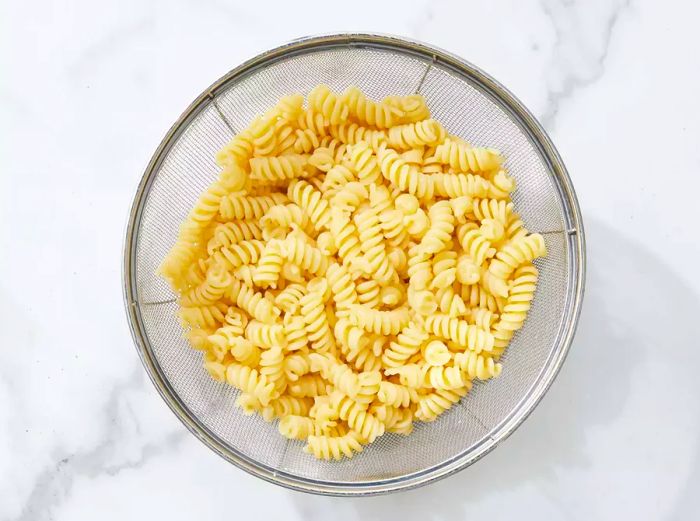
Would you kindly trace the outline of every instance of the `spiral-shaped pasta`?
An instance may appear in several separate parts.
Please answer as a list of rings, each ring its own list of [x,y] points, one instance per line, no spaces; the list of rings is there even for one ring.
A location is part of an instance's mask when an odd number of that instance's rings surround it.
[[[231,363],[226,370],[226,379],[227,383],[242,390],[247,393],[256,397],[263,406],[268,405],[273,398],[274,386],[272,383],[268,382],[266,378],[258,373],[258,371],[247,366],[235,363]]]
[[[293,283],[285,287],[275,298],[275,305],[287,313],[293,313],[298,309],[300,300],[307,292],[306,288],[303,284]]]
[[[496,297],[491,294],[480,286],[481,285],[462,285],[460,292],[460,294],[465,303],[469,307],[480,307],[485,308],[495,313],[501,311],[505,303],[505,299],[500,297]]]
[[[437,367],[446,365],[451,360],[451,353],[445,343],[439,340],[433,340],[426,345],[424,351],[424,357],[425,361],[428,365]]]
[[[352,170],[356,172],[360,183],[367,185],[375,184],[381,178],[382,174],[376,157],[369,143],[364,141],[360,141],[355,144],[348,147],[349,156],[348,161],[348,165]]]
[[[426,422],[434,421],[440,415],[457,403],[461,398],[467,394],[471,387],[470,382],[466,386],[454,389],[442,389],[420,397],[417,410],[415,414],[416,419]]]
[[[376,130],[361,126],[355,123],[343,123],[345,124],[331,126],[329,130],[331,135],[342,142],[349,145],[353,145],[362,141],[367,142],[375,152],[386,145],[387,139],[386,131]]]
[[[244,310],[258,321],[266,323],[273,323],[281,313],[279,309],[273,305],[273,303],[262,295],[246,285],[234,280],[227,290],[227,297],[232,301],[240,308]]]
[[[274,205],[287,203],[288,199],[284,194],[274,193],[270,195],[252,196],[248,196],[243,192],[235,192],[224,196],[220,200],[219,213],[223,219],[230,220],[236,219],[241,220],[259,220],[265,213],[268,209]]]
[[[498,316],[491,311],[484,308],[470,308],[467,313],[468,321],[483,330],[490,331],[493,324],[497,317]]]
[[[448,201],[439,201],[431,206],[429,212],[430,226],[420,242],[419,247],[423,252],[434,254],[443,250],[451,239],[455,224],[455,221],[451,206]]]
[[[272,115],[266,115],[255,119],[250,126],[250,130],[252,138],[253,150],[253,155],[257,157],[269,155],[273,154],[277,146],[276,118]]]
[[[324,275],[328,267],[328,263],[327,259],[319,249],[298,238],[289,236],[280,243],[281,253],[282,257],[311,273],[319,275]]]
[[[260,179],[273,181],[280,180],[288,180],[296,178],[309,177],[315,173],[315,169],[310,162],[309,156],[297,154],[289,154],[280,156],[251,158],[250,162],[251,170],[251,179],[255,180]]]
[[[250,264],[257,263],[265,248],[264,242],[256,240],[242,241],[220,249],[214,252],[210,258],[212,263],[222,265],[228,270],[232,270],[246,264]]]
[[[331,352],[335,350],[335,343],[326,312],[322,295],[317,292],[311,292],[300,299],[301,313],[307,325],[307,335],[312,348],[319,352]]]
[[[285,96],[281,98],[273,109],[274,113],[288,122],[295,122],[303,110],[302,107],[304,99],[302,94],[297,93],[291,95]]]
[[[384,149],[378,153],[380,170],[383,176],[396,187],[401,190],[417,196],[418,198],[429,199],[433,197],[434,191],[434,184],[431,177],[413,168],[393,149]]]
[[[310,91],[308,98],[309,108],[319,113],[333,125],[344,123],[348,118],[349,108],[343,99],[334,94],[326,85],[319,85]]]
[[[465,303],[461,296],[457,294],[452,286],[451,286],[437,290],[434,295],[437,302],[437,306],[441,312],[450,316],[451,317],[459,317],[465,315],[467,312],[467,308]]]
[[[385,98],[384,102],[397,108],[400,112],[397,124],[406,124],[423,120],[430,117],[430,112],[428,108],[424,96],[417,94],[405,96],[390,96]]]
[[[271,421],[275,418],[284,418],[285,416],[294,415],[304,416],[308,415],[310,410],[313,405],[313,399],[306,397],[297,397],[284,395],[271,400],[269,404],[261,411],[263,418],[267,421]]]
[[[464,387],[467,381],[463,376],[459,367],[443,366],[435,366],[429,368],[425,374],[425,385],[432,387],[437,390],[456,389]]]
[[[411,400],[411,395],[410,388],[387,381],[381,381],[377,395],[377,399],[383,403],[395,407],[408,407]]]
[[[296,381],[288,383],[287,391],[289,395],[298,398],[322,396],[328,394],[328,385],[325,379],[323,379],[319,374],[308,374],[299,377]]]
[[[487,258],[492,256],[494,253],[491,248],[491,243],[483,235],[480,230],[470,230],[465,233],[460,240],[460,244],[465,252],[472,260],[476,266],[481,266]]]
[[[354,219],[355,224],[359,233],[360,245],[365,254],[366,268],[369,275],[373,275],[379,282],[388,283],[398,280],[398,276],[392,264],[387,257],[380,220],[375,209],[370,207],[359,211],[355,214]]]
[[[456,279],[457,265],[457,252],[450,250],[438,252],[432,260],[432,268],[434,275],[434,277],[431,283],[431,287],[437,289],[443,289],[451,286]]]
[[[230,352],[234,359],[241,364],[253,368],[258,366],[260,360],[261,350],[253,343],[242,337],[235,337],[230,339]]]
[[[380,301],[381,286],[378,281],[372,279],[368,280],[358,281],[356,284],[356,288],[358,296],[358,302],[363,305],[373,308],[379,307]]]
[[[425,323],[425,327],[427,331],[443,338],[451,340],[470,350],[480,353],[482,351],[492,351],[494,344],[494,338],[492,334],[466,322],[468,321],[450,317],[444,314],[437,314],[426,318]]]
[[[434,187],[435,193],[443,197],[450,197],[452,198],[465,196],[472,197],[486,197],[488,193],[489,183],[484,178],[477,175],[460,173],[455,174],[451,173],[438,173],[429,175]]]
[[[232,282],[232,277],[222,264],[216,264],[207,271],[206,279],[200,284],[181,296],[180,301],[181,305],[187,307],[210,305],[223,297],[226,289]]]
[[[269,208],[260,220],[260,225],[262,228],[263,237],[267,240],[275,238],[282,239],[288,234],[290,229],[297,228],[307,234],[312,234],[314,229],[313,225],[307,213],[296,204],[292,203],[284,205],[276,205]]]
[[[380,129],[388,128],[396,124],[398,118],[402,113],[401,109],[391,104],[383,102],[375,102],[369,99],[356,87],[350,87],[343,94],[342,99],[349,108],[351,114],[358,122],[379,128]]]
[[[275,289],[282,270],[283,258],[281,248],[279,241],[273,240],[268,243],[260,256],[252,276],[253,283],[260,287],[265,288],[270,287]]]
[[[472,147],[448,139],[436,147],[435,156],[442,163],[448,165],[456,171],[466,173],[474,173],[487,172],[499,168],[503,160],[497,150],[484,148]]]
[[[539,257],[545,256],[547,252],[544,238],[539,233],[535,233],[509,243],[496,254],[496,258],[490,263],[488,271],[493,275],[501,279],[508,279],[515,269],[520,266],[530,262]]]
[[[354,304],[359,303],[359,299],[356,286],[349,273],[346,267],[335,262],[330,264],[326,272],[326,276],[331,290],[332,296],[337,308],[336,313],[339,318],[346,316],[349,312],[349,308]]]
[[[407,232],[404,223],[404,216],[399,210],[393,209],[389,209],[380,212],[378,216],[384,237],[385,237],[387,244],[393,247],[399,247],[405,244],[408,238]]]
[[[365,349],[369,341],[368,337],[363,329],[355,325],[347,318],[339,318],[336,322],[334,328],[334,333],[336,338],[341,345],[343,353],[347,353],[351,351],[356,351]]]
[[[362,446],[360,442],[360,436],[356,433],[351,431],[346,434],[341,436],[313,435],[309,435],[307,439],[307,444],[304,448],[305,452],[314,455],[317,459],[330,460],[328,459],[340,460],[344,456],[348,458],[352,458],[355,452],[362,452]]]
[[[214,380],[220,382],[224,382],[225,380],[226,369],[227,365],[220,360],[216,360],[210,353],[205,353],[203,360],[203,365],[205,369]]]
[[[357,432],[365,443],[371,443],[379,436],[384,435],[385,428],[383,423],[378,420],[375,416],[366,411],[356,402],[346,395],[339,391],[334,391],[331,395],[331,401],[332,405],[338,412],[339,417],[343,420],[347,422],[351,429]]]
[[[282,347],[278,345],[262,351],[260,359],[260,372],[261,376],[266,378],[268,382],[272,383],[275,391],[275,396],[280,396],[284,391],[287,385],[287,381],[285,373],[284,356]]]
[[[408,308],[403,307],[388,311],[377,310],[363,305],[355,305],[350,308],[349,318],[353,325],[360,327],[369,332],[385,335],[396,335],[409,323],[409,315]]]
[[[324,197],[328,199],[332,198],[337,192],[337,191],[350,182],[357,181],[356,173],[347,166],[347,164],[336,164],[327,172],[322,184],[322,189],[325,190]]]
[[[396,411],[391,418],[391,423],[385,422],[387,426],[386,428],[387,432],[390,432],[404,435],[408,435],[412,432],[413,428],[414,412],[410,409],[393,409]]]
[[[502,370],[501,363],[496,363],[492,357],[480,354],[470,351],[460,353],[456,353],[454,362],[456,368],[462,371],[468,378],[472,379],[477,378],[481,380],[485,380],[499,376]]]
[[[362,349],[349,350],[345,355],[347,363],[351,364],[356,369],[360,371],[375,371],[381,369],[381,359],[375,353],[372,345],[371,344]]]
[[[536,268],[531,265],[526,265],[520,267],[515,271],[509,294],[502,311],[499,322],[495,326],[495,332],[496,340],[495,344],[497,348],[504,348],[507,344],[514,332],[522,327],[534,296],[538,276]]]
[[[308,347],[309,342],[306,331],[306,325],[303,317],[286,314],[283,323],[285,336],[287,340],[286,350],[289,352],[304,352],[308,351]]]
[[[330,123],[322,114],[313,110],[306,110],[299,115],[296,122],[298,128],[304,131],[309,130],[319,137],[327,136]]]
[[[401,384],[412,389],[416,389],[422,386],[424,382],[425,373],[424,368],[414,363],[388,368],[384,371],[387,376],[398,375]]]
[[[320,146],[320,137],[311,129],[304,129],[306,130],[296,129],[295,133],[294,151],[298,154],[308,154]]]
[[[437,145],[444,140],[446,133],[445,129],[436,121],[432,119],[396,126],[389,129],[388,134],[388,142],[390,146],[400,150],[409,150],[417,147]]]
[[[217,225],[214,232],[214,236],[209,242],[207,246],[208,253],[211,255],[216,250],[222,247],[227,247],[233,244],[246,240],[260,240],[263,238],[261,225],[253,221],[233,221]]]
[[[245,334],[246,338],[258,346],[268,348],[279,346],[284,347],[286,344],[286,338],[284,334],[284,328],[282,324],[271,324],[262,322],[255,320],[251,320],[248,324],[245,330]]]
[[[348,183],[337,191],[333,196],[331,200],[331,205],[344,211],[351,212],[356,210],[362,203],[368,199],[368,193],[366,188],[362,183],[352,181]]]
[[[380,369],[374,369],[372,370],[363,370],[358,376],[358,390],[357,394],[354,398],[354,400],[361,408],[366,410],[372,402],[376,400],[379,392],[382,381],[382,375]]]
[[[228,307],[223,302],[215,302],[214,304],[202,306],[188,307],[182,307],[178,313],[183,326],[188,326],[196,328],[217,328],[222,324]]]
[[[489,199],[474,199],[472,203],[472,210],[476,219],[482,222],[488,219],[497,221],[504,225],[507,223],[512,212],[513,207],[512,203],[503,200]]]
[[[307,213],[315,229],[321,231],[329,225],[331,216],[327,201],[323,199],[322,194],[307,182],[300,180],[294,180],[289,184],[288,191],[288,197]]]
[[[250,131],[246,130],[233,137],[230,142],[221,149],[215,156],[217,164],[222,167],[239,166],[247,165],[249,159],[253,154],[253,137]]]
[[[289,415],[281,417],[278,428],[281,435],[288,439],[305,440],[311,435],[316,436],[324,436],[323,429],[318,426],[311,418],[305,416],[295,415]]]
[[[489,189],[489,197],[496,199],[505,199],[509,197],[511,192],[515,189],[516,184],[514,179],[506,174],[505,170],[499,170],[491,179]]]

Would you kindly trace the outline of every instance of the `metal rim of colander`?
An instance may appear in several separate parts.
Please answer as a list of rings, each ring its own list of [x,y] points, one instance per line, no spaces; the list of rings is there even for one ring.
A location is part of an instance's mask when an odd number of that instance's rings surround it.
[[[302,38],[263,53],[243,63],[216,81],[187,108],[165,135],[150,161],[139,184],[130,210],[125,237],[122,279],[126,312],[133,339],[145,369],[160,395],[188,430],[212,450],[238,467],[262,479],[291,489],[318,494],[341,496],[367,496],[418,487],[448,476],[472,464],[488,453],[511,434],[529,415],[547,391],[561,368],[573,339],[582,303],[585,278],[585,241],[582,221],[576,195],[563,161],[542,126],[517,98],[495,80],[475,66],[452,54],[416,41],[400,37],[374,34],[344,33]],[[417,472],[389,479],[353,483],[316,480],[291,474],[260,463],[231,447],[199,421],[181,400],[169,383],[154,354],[145,330],[139,307],[135,268],[135,251],[142,212],[152,184],[162,160],[192,119],[230,82],[278,60],[305,53],[343,47],[361,47],[398,52],[414,56],[426,62],[428,68],[435,63],[466,79],[499,103],[529,136],[553,176],[564,210],[565,235],[571,254],[568,277],[570,282],[567,293],[562,330],[537,381],[507,418],[483,440],[442,463]]]

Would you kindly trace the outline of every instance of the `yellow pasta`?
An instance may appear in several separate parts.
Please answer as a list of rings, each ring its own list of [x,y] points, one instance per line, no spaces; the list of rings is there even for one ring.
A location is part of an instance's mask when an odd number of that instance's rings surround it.
[[[240,389],[236,404],[247,414],[259,414],[267,421],[279,421],[279,433],[288,439],[306,441],[305,452],[322,459],[350,458],[386,432],[410,435],[414,421],[432,422],[468,393],[474,380],[496,379],[504,369],[499,361],[515,332],[523,326],[535,295],[537,274],[533,261],[547,253],[543,236],[529,233],[510,200],[516,184],[504,167],[504,159],[495,149],[474,147],[460,137],[449,135],[438,121],[431,119],[426,100],[418,94],[371,100],[354,86],[340,94],[321,84],[309,92],[305,110],[303,94],[287,95],[222,148],[215,158],[221,169],[220,178],[207,187],[192,208],[158,271],[178,293],[178,315],[191,346],[202,353],[204,367],[213,379]]]

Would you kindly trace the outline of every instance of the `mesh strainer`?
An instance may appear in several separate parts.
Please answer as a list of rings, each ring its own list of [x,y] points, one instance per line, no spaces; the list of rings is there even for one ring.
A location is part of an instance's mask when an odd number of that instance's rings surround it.
[[[158,147],[138,187],[128,223],[124,256],[124,289],[128,318],[139,354],[158,391],[187,428],[213,450],[242,469],[269,481],[302,491],[339,495],[368,495],[418,486],[448,475],[476,461],[509,435],[528,415],[551,384],[564,359],[573,336],[583,292],[584,270],[584,236],[576,197],[562,161],[545,132],[518,100],[489,76],[459,58],[415,42],[387,36],[344,34],[302,39],[263,54],[237,67],[206,90],[181,116]],[[302,452],[302,443],[285,440],[272,425],[257,417],[246,417],[234,406],[237,390],[211,380],[202,368],[200,354],[188,347],[177,320],[175,296],[165,282],[154,273],[176,237],[179,225],[203,189],[216,178],[215,152],[282,96],[296,92],[306,93],[320,82],[339,92],[354,84],[375,99],[418,92],[424,95],[434,116],[451,132],[477,144],[501,149],[508,169],[519,184],[513,200],[528,229],[545,235],[549,256],[536,262],[541,276],[529,318],[503,357],[504,372],[498,379],[476,384],[467,397],[432,424],[418,423],[409,437],[387,433],[350,460],[323,463]]]

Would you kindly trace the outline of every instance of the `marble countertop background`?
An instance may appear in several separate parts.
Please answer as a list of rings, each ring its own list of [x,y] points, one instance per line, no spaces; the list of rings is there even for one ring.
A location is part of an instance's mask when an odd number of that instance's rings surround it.
[[[700,280],[698,276],[700,204],[700,59],[697,22],[700,10],[695,2],[642,0],[458,2],[454,1],[318,3],[287,2],[247,3],[221,0],[0,1],[0,520],[20,520],[219,519],[223,518],[334,520],[413,519],[696,519],[700,508]],[[589,269],[586,297],[577,337],[559,378],[531,417],[493,453],[459,474],[428,487],[391,496],[362,499],[321,498],[288,491],[255,479],[222,460],[189,434],[163,403],[144,373],[130,337],[123,309],[120,278],[121,249],[127,210],[144,167],[169,125],[207,85],[246,58],[296,37],[340,30],[392,33],[420,39],[467,58],[508,86],[544,123],[565,160],[579,196],[587,232]]]

